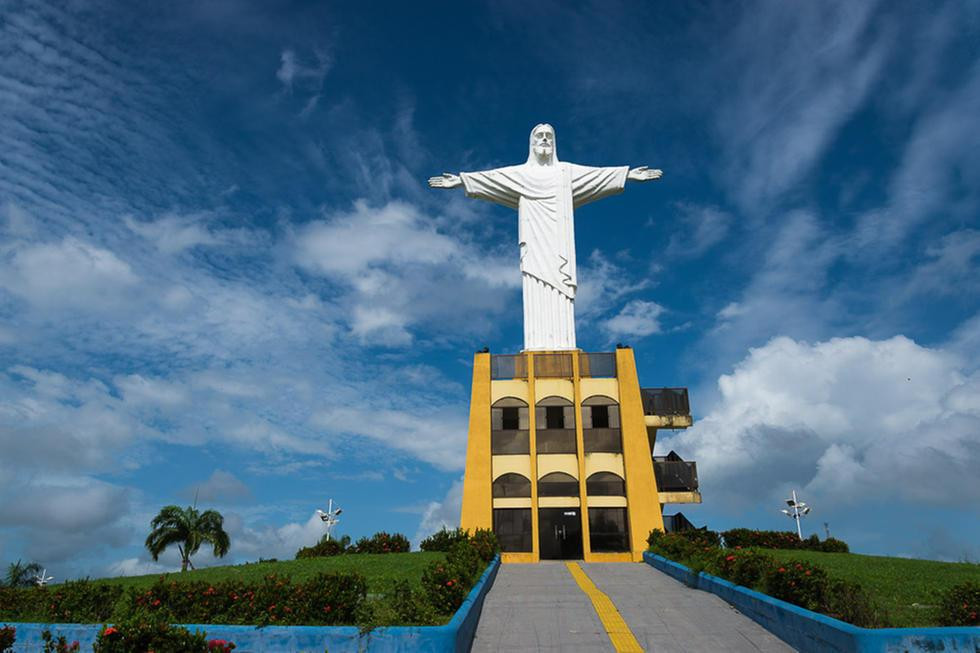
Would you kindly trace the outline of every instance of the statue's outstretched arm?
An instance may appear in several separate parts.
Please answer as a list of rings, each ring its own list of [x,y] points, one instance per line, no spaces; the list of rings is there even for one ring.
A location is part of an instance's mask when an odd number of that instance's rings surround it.
[[[428,181],[429,186],[435,188],[445,188],[449,189],[457,187],[461,185],[462,181],[459,175],[453,174],[445,171],[442,175],[438,176],[430,177]]]
[[[628,172],[627,177],[628,180],[644,182],[643,181],[655,180],[661,178],[663,174],[662,170],[656,169],[650,169],[646,166],[640,166],[635,168],[631,168]]]

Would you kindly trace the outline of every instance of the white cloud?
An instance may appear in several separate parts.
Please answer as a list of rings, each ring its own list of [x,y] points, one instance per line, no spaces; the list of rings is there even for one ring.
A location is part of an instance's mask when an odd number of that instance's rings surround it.
[[[454,482],[442,500],[430,502],[424,509],[422,517],[412,542],[413,546],[417,548],[423,539],[443,528],[452,529],[457,528],[460,524],[460,518],[462,502],[463,482],[461,479]]]
[[[781,337],[753,350],[729,373],[719,378],[720,401],[686,433],[662,437],[658,450],[675,449],[685,457],[697,460],[703,486],[714,501],[751,503],[770,499],[789,484],[806,490],[821,501],[844,505],[886,497],[895,501],[947,505],[952,501],[970,505],[980,501],[980,488],[973,477],[980,463],[980,423],[977,374],[969,377],[963,360],[953,353],[921,347],[907,338],[898,336],[879,342],[862,338],[838,338],[812,344]]]
[[[129,290],[138,284],[139,280],[129,264],[119,258],[112,252],[68,236],[58,243],[22,244],[13,253],[6,265],[0,265],[0,285],[37,306],[62,310],[77,310],[88,311],[120,305],[127,298]]]
[[[157,574],[168,573],[173,571],[173,566],[150,560],[144,560],[134,557],[124,559],[111,564],[107,567],[105,576],[133,576]]]
[[[314,512],[305,523],[290,522],[280,526],[250,527],[245,525],[241,517],[235,513],[230,513],[225,516],[225,528],[229,535],[233,544],[233,553],[237,556],[285,559],[292,559],[299,548],[315,544],[325,533],[322,520]]]
[[[626,304],[618,314],[604,321],[601,326],[602,330],[607,333],[610,339],[636,337],[640,338],[661,332],[660,316],[664,313],[665,309],[657,303],[643,300],[632,300]]]
[[[224,240],[200,223],[207,217],[203,215],[193,215],[185,216],[169,214],[149,222],[141,222],[129,215],[124,218],[126,225],[134,232],[153,243],[163,254],[174,254],[196,246],[207,246],[219,244]]]
[[[676,212],[673,230],[665,254],[672,258],[698,258],[727,237],[733,218],[731,214],[712,206],[701,206],[688,203],[680,203],[675,206]]]

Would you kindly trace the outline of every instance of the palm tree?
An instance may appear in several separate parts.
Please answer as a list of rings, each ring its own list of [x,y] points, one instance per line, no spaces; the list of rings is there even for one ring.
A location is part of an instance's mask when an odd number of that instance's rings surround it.
[[[194,569],[189,557],[197,552],[203,542],[207,542],[213,545],[213,552],[216,557],[222,557],[228,552],[230,545],[229,535],[223,530],[223,516],[215,510],[208,510],[201,513],[194,507],[181,508],[174,505],[163,507],[151,523],[152,530],[146,540],[145,545],[155,562],[159,556],[170,544],[177,544],[182,558],[181,572],[186,571],[189,564]]]
[[[15,563],[10,563],[6,575],[6,585],[9,587],[29,587],[35,585],[35,578],[42,570],[41,564],[35,562],[31,562],[25,565],[20,559]]]

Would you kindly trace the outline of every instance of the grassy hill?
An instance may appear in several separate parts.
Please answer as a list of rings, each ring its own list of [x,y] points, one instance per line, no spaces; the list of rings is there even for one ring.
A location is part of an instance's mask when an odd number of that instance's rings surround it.
[[[828,553],[799,550],[760,549],[769,555],[782,561],[795,560],[806,560],[822,567],[833,577],[860,583],[887,613],[889,625],[893,627],[935,626],[931,609],[936,603],[938,593],[954,585],[969,581],[980,582],[980,565],[972,563],[953,563],[914,559],[865,555],[849,553]]]

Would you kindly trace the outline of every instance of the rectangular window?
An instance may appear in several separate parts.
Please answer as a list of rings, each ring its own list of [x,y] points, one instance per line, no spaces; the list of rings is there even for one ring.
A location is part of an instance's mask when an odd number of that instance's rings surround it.
[[[502,407],[502,415],[501,426],[503,430],[518,430],[520,427],[520,411],[519,407]]]
[[[532,544],[531,508],[526,508],[493,509],[493,529],[503,552],[532,552]]]
[[[592,428],[609,428],[609,406],[605,405],[591,406],[591,412]]]
[[[590,547],[593,552],[629,552],[629,546],[627,508],[589,508]]]
[[[565,429],[564,407],[560,406],[546,406],[546,429]]]

